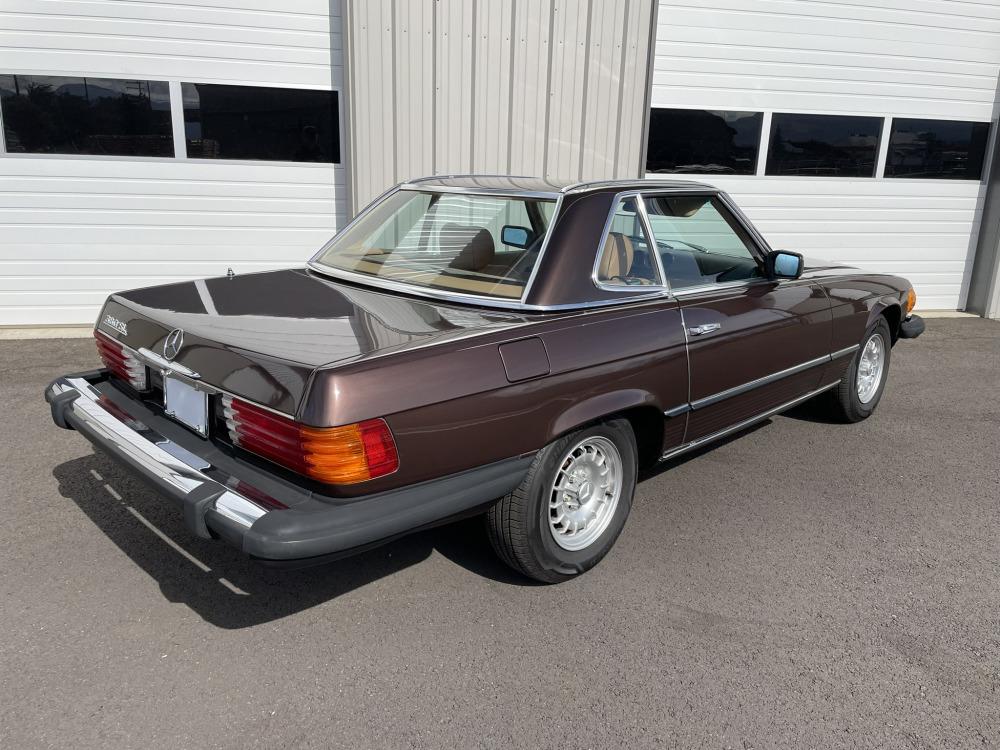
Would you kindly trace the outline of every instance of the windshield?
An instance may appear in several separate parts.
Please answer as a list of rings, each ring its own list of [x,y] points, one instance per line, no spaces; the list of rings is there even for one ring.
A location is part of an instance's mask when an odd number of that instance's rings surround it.
[[[535,264],[554,211],[554,201],[529,198],[400,190],[386,198],[328,244],[313,260],[323,266],[418,287],[505,299],[519,299]]]

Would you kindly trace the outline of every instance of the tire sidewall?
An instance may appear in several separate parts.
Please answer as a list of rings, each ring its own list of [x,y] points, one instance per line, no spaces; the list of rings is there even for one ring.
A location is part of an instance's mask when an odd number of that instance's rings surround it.
[[[849,396],[851,409],[858,418],[865,418],[875,411],[880,401],[888,381],[890,367],[892,343],[890,329],[884,318],[880,317],[866,332],[851,365],[848,378],[850,386]],[[857,376],[862,355],[869,340],[875,333],[881,334],[883,341],[885,359],[880,383],[874,397],[867,403],[862,403],[857,392]]]
[[[527,537],[533,556],[543,568],[555,574],[569,577],[580,574],[597,564],[611,548],[623,529],[630,510],[636,484],[637,466],[637,454],[635,437],[627,420],[614,420],[586,428],[564,437],[551,444],[545,449],[534,477],[530,493],[533,509],[528,515]],[[568,550],[558,545],[552,535],[549,524],[549,500],[551,488],[557,469],[570,448],[588,437],[600,436],[611,440],[620,453],[622,461],[622,490],[615,512],[607,528],[592,544],[582,550]]]

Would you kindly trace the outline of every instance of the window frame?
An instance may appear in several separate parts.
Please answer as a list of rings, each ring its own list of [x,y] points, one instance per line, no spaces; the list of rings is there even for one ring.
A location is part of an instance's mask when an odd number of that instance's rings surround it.
[[[879,164],[886,136],[887,120],[892,119],[886,115],[869,115],[844,113],[781,111],[773,110],[770,114],[765,155],[761,172],[756,176],[773,178],[778,177],[797,179],[825,179],[858,180],[881,179],[880,168],[884,171],[884,165]],[[769,169],[774,149],[774,140],[776,131],[775,116],[782,117],[796,117],[846,119],[867,119],[877,121],[878,131],[873,149],[871,174],[846,175],[832,174],[803,174],[769,173]]]
[[[656,247],[641,191],[634,190],[615,194],[600,238],[590,279],[599,290],[614,293],[624,292],[631,296],[664,292],[669,293],[670,287],[658,252],[652,252],[654,259],[654,268],[658,283],[648,285],[632,286],[621,284],[611,284],[601,280],[599,276],[599,269],[604,255],[604,251],[619,205],[628,200],[634,200],[636,207],[636,214],[651,251]]]
[[[765,257],[772,249],[725,191],[697,190],[680,192],[675,190],[641,190],[642,196],[697,197],[703,196],[716,199],[720,205],[716,208],[720,214],[744,243],[759,267],[763,269]],[[662,266],[662,259],[657,251],[657,261],[671,297],[676,298],[718,290],[735,289],[765,283],[777,283],[765,277],[702,284],[676,288],[671,286]],[[796,280],[778,280],[778,284]],[[643,214],[648,218],[643,200]],[[650,225],[647,231],[655,238]]]
[[[162,164],[168,162],[199,164],[225,164],[243,166],[276,166],[309,169],[347,169],[349,145],[346,139],[344,91],[342,86],[337,85],[326,88],[287,86],[262,86],[256,83],[251,87],[280,88],[289,88],[336,93],[338,98],[338,117],[335,123],[341,150],[339,162],[318,162],[274,161],[239,159],[207,159],[188,156],[185,138],[179,136],[184,134],[183,98],[181,88],[182,82],[210,84],[216,81],[184,79],[168,76],[145,79],[121,78],[119,73],[74,72],[71,76],[58,72],[7,68],[0,71],[4,75],[45,76],[91,78],[99,78],[117,80],[154,80],[168,83],[174,156],[147,156],[33,153],[9,152],[7,148],[2,111],[0,111],[0,157],[19,159],[54,159],[120,161]]]
[[[0,101],[0,156],[21,159],[55,159],[129,161],[162,163],[166,160],[179,160],[184,146],[177,141],[175,124],[176,110],[171,79],[165,76],[156,78],[127,78],[118,73],[110,74],[76,73],[71,74],[47,72],[26,72],[22,70],[0,69],[0,75],[57,78],[106,80],[115,81],[141,81],[147,83],[163,83],[167,85],[168,119],[173,154],[167,155],[130,155],[126,154],[10,152],[8,148],[2,103]]]
[[[765,131],[769,130],[772,111],[764,109],[738,109],[695,107],[657,106],[650,103],[648,107],[649,124],[646,135],[643,152],[643,173],[660,176],[669,175],[699,175],[703,177],[722,177],[726,178],[739,177],[749,177],[758,175],[761,161],[761,157],[768,140],[765,136]],[[735,173],[721,173],[706,171],[689,171],[677,170],[669,172],[650,171],[649,166],[649,150],[650,142],[653,136],[653,115],[656,110],[671,112],[736,113],[759,116],[760,118],[752,166],[749,172]]]
[[[888,116],[886,126],[887,134],[885,138],[886,147],[885,152],[885,159],[882,165],[882,178],[888,180],[902,180],[919,181],[917,180],[956,182],[982,182],[984,177],[988,176],[988,170],[992,144],[996,137],[994,121],[973,120],[945,118],[902,116]],[[979,165],[979,174],[978,178],[961,176],[894,174],[889,174],[893,137],[896,125],[899,121],[943,123],[955,123],[974,126],[979,125],[986,125],[986,135],[982,159]],[[972,140],[970,139],[969,153],[971,153]]]
[[[348,145],[345,139],[344,116],[345,118],[344,95],[341,87],[319,88],[295,86],[277,86],[257,84],[223,83],[212,81],[181,79],[169,79],[169,83],[176,83],[178,101],[180,105],[179,116],[174,123],[176,132],[178,126],[182,135],[182,144],[185,160],[196,163],[223,163],[247,165],[266,165],[270,164],[286,166],[336,167],[345,168],[347,159],[346,152]],[[330,93],[336,96],[337,117],[333,123],[337,139],[338,157],[336,161],[325,162],[240,158],[236,159],[199,157],[193,157],[188,154],[183,89],[184,84],[193,85],[237,87],[304,91]],[[173,112],[174,89],[171,87],[171,111]]]

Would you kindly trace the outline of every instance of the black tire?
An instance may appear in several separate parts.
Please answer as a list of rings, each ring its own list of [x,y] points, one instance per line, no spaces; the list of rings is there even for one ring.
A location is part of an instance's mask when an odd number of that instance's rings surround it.
[[[508,565],[526,576],[545,583],[558,583],[579,575],[597,564],[610,550],[623,528],[630,510],[636,482],[637,466],[636,440],[630,423],[622,418],[580,429],[555,441],[538,453],[521,485],[494,504],[486,515],[490,542],[500,558]],[[550,506],[549,499],[560,467],[572,449],[593,436],[612,442],[621,457],[621,489],[617,504],[605,529],[587,546],[578,550],[565,549],[557,543],[549,521]]]
[[[831,410],[834,417],[843,422],[854,423],[868,418],[875,410],[881,398],[888,379],[892,344],[890,329],[885,317],[879,317],[866,332],[858,350],[839,385],[831,391]],[[857,382],[859,366],[867,344],[876,335],[881,336],[884,361],[881,378],[876,391],[867,403],[862,402],[858,394]]]

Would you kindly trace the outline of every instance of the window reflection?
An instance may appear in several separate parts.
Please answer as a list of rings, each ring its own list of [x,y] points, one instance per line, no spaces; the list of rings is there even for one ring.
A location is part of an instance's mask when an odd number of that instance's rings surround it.
[[[182,87],[186,139],[188,156],[194,158],[340,163],[338,100],[337,92],[299,89],[184,83]]]
[[[170,113],[169,86],[164,81],[126,80],[99,78],[23,75],[0,75],[0,93],[6,150],[10,153],[111,155],[134,156],[174,156]]]
[[[900,177],[980,180],[982,173],[990,127],[989,122],[948,121],[916,119],[893,119],[885,173],[887,177]]]
[[[875,117],[774,113],[772,119],[766,170],[767,175],[823,176],[846,177],[874,177],[883,118]]]
[[[763,115],[758,112],[691,110],[655,108],[651,111],[646,165],[647,173],[752,174],[755,172]]]

